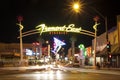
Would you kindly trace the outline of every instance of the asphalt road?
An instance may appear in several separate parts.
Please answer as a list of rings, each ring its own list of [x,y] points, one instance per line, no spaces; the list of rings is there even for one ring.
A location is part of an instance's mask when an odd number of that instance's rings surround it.
[[[99,73],[82,72],[78,71],[68,71],[60,70],[54,69],[56,70],[45,70],[37,71],[39,70],[31,71],[1,71],[0,78],[0,80],[120,80],[120,75],[109,74]]]

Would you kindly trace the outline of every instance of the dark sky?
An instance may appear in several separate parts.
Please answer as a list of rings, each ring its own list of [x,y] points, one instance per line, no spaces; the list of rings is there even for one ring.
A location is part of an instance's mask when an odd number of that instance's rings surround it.
[[[114,26],[116,26],[116,17],[120,12],[119,0],[80,0],[86,5],[84,5],[82,13],[75,15],[74,14],[70,12],[69,5],[73,0],[2,0],[0,3],[1,24],[0,27],[0,42],[11,43],[18,43],[19,41],[20,40],[16,38],[19,36],[19,27],[15,25],[18,21],[17,20],[17,16],[21,15],[22,17],[23,15],[23,19],[22,23],[24,26],[23,32],[30,30],[35,29],[35,26],[40,25],[38,24],[44,23],[48,26],[54,25],[55,26],[69,25],[69,24],[73,23],[77,26],[75,27],[82,27],[82,28],[93,32],[94,31],[92,27],[94,24],[93,17],[97,15],[100,17],[99,22],[101,23],[98,27],[98,35],[99,35],[104,32],[105,32],[104,18],[102,18],[102,16],[107,17],[108,19],[108,29],[109,29]],[[91,40],[94,38],[92,37],[80,34],[73,34],[78,37],[77,38],[76,45],[83,43],[86,47],[91,45]],[[29,36],[23,38],[23,42],[26,42],[31,43],[37,40],[38,36],[38,34]],[[72,34],[67,34],[69,35],[54,35],[57,37],[63,40],[69,44],[70,40],[71,39],[69,39]],[[52,37],[51,35],[43,34],[42,36],[45,40],[53,38]],[[99,14],[99,13],[103,15],[101,16]]]

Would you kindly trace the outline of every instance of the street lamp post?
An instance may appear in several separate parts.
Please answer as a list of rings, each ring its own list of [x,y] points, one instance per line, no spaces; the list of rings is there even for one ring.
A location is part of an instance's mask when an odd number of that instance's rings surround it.
[[[23,49],[22,36],[22,31],[24,27],[23,26],[21,23],[21,21],[24,19],[20,16],[18,16],[18,21],[20,22],[16,24],[19,26],[20,34],[20,52],[21,56],[20,54],[20,61],[22,67],[23,65]]]
[[[48,56],[50,56],[50,46],[49,41],[46,41],[47,46],[48,50]]]

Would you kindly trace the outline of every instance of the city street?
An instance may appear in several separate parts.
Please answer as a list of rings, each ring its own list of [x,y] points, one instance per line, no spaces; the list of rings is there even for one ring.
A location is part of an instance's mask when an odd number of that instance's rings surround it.
[[[1,14],[0,49],[0,80],[120,80],[120,9],[120,5],[119,0],[61,0],[6,0],[1,0]]]
[[[1,70],[0,73],[1,71],[0,76],[0,80],[103,80],[101,79],[106,80],[119,80],[120,78],[120,74],[119,74],[120,72],[118,71],[101,70],[90,69],[74,68],[62,68],[46,69],[48,70],[44,69],[33,69],[29,70],[31,69],[27,70],[21,69],[19,67],[19,70],[13,70],[9,68],[9,70]]]

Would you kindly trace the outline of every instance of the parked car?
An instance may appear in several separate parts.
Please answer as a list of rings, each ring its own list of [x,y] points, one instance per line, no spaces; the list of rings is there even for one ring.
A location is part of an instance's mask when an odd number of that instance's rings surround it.
[[[73,65],[73,66],[77,67],[80,67],[80,62],[78,56],[74,56]]]

